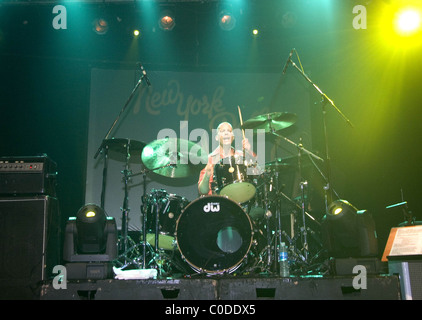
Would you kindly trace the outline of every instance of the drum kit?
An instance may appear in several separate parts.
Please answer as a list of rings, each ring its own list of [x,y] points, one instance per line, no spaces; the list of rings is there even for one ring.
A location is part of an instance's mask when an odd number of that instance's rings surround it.
[[[295,147],[297,151],[297,163],[294,169],[299,171],[300,180],[300,197],[292,199],[283,192],[282,184],[284,171],[288,165],[280,161],[267,162],[258,175],[250,175],[247,169],[252,165],[234,158],[224,159],[214,166],[214,195],[200,197],[190,202],[183,197],[167,193],[165,189],[146,192],[146,175],[151,172],[172,179],[188,177],[199,173],[198,164],[206,164],[207,160],[198,155],[198,146],[189,141],[178,139],[161,139],[148,144],[128,139],[109,139],[111,132],[143,81],[150,85],[146,72],[141,65],[142,75],[122,109],[105,136],[94,157],[104,153],[104,165],[101,204],[104,208],[105,181],[109,148],[125,155],[125,168],[122,172],[125,186],[125,195],[122,208],[122,228],[119,246],[121,254],[116,261],[121,267],[156,268],[160,275],[173,275],[178,272],[210,275],[232,273],[238,270],[243,274],[256,272],[277,273],[279,248],[284,241],[289,243],[289,259],[296,272],[308,274],[313,267],[319,265],[317,261],[323,248],[315,233],[306,223],[310,219],[319,224],[307,211],[308,182],[302,177],[302,157],[306,154],[325,182],[324,191],[326,209],[331,201],[334,192],[330,182],[330,165],[327,138],[326,105],[330,105],[352,128],[352,123],[333,102],[291,59],[294,48],[290,54],[283,71],[291,64],[320,95],[323,113],[326,159],[322,159],[302,146],[302,142],[296,143],[279,133],[296,122],[296,114],[284,112],[276,112],[260,115],[243,123],[240,107],[238,107],[242,133],[246,129],[260,130]],[[142,216],[142,236],[140,241],[133,241],[128,234],[128,181],[132,176],[143,174],[144,187],[141,208]],[[129,161],[133,155],[141,158],[144,168],[140,173],[134,174],[129,170]],[[286,232],[286,227],[281,222],[282,211],[288,211],[291,217],[290,233]],[[312,234],[315,242],[315,252],[311,252],[307,234]],[[315,163],[314,159],[325,162],[326,176]],[[289,205],[287,210],[282,203]]]
[[[282,242],[289,242],[290,259],[296,266],[296,270],[306,270],[311,264],[307,235],[306,219],[314,219],[306,210],[306,182],[301,183],[302,196],[300,200],[289,198],[282,190],[283,173],[296,167],[279,160],[265,163],[265,167],[256,174],[249,174],[247,169],[258,164],[247,164],[236,156],[223,159],[214,166],[214,174],[213,195],[202,196],[190,202],[184,196],[168,193],[165,189],[147,191],[146,176],[150,172],[172,179],[199,176],[199,172],[202,167],[192,163],[206,164],[207,156],[190,141],[168,138],[154,141],[148,144],[130,139],[113,139],[104,140],[105,160],[103,175],[107,173],[107,151],[111,150],[125,155],[125,168],[122,172],[124,185],[124,199],[122,209],[122,227],[119,242],[120,255],[115,261],[121,268],[156,268],[161,276],[167,276],[175,274],[231,274],[237,271],[243,274],[259,272],[276,273],[278,266],[278,248]],[[142,235],[139,240],[133,240],[128,234],[129,207],[128,200],[128,181],[135,175],[143,175],[143,190],[141,210]],[[242,124],[242,129],[263,129],[268,133],[277,134],[281,130],[295,124],[296,114],[275,112],[253,118]],[[129,161],[134,155],[143,165],[141,172],[134,174],[129,170]],[[281,223],[281,217],[286,209],[293,220],[288,228]],[[104,201],[105,176],[103,176],[102,206]],[[298,232],[285,232],[289,228]],[[298,145],[298,150],[305,149]]]

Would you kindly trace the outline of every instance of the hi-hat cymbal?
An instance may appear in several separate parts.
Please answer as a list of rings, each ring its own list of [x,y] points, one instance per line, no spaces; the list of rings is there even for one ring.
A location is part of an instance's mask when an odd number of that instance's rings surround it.
[[[278,159],[273,161],[267,162],[265,164],[265,169],[268,171],[279,171],[288,169],[292,168],[292,165],[284,162],[280,159]]]
[[[269,113],[257,116],[246,121],[244,123],[242,127],[244,129],[264,129],[266,133],[277,131],[287,128],[291,126],[295,123],[297,118],[296,114],[285,112],[272,112],[274,113]]]
[[[112,138],[110,139],[106,139],[104,142],[104,146],[111,150],[125,155],[129,152],[130,155],[139,156],[141,155],[143,149],[146,145],[146,143],[135,140],[123,138]]]
[[[172,138],[164,138],[166,139],[156,140],[150,143],[143,149],[141,158],[145,166],[149,169],[160,175],[172,178],[177,178],[188,177],[199,172],[199,165],[204,165],[207,163],[208,155],[198,144],[187,140]]]

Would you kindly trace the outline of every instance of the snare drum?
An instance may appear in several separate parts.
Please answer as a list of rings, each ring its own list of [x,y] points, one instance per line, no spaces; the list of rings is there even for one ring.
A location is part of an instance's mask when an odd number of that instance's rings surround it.
[[[219,196],[205,196],[193,201],[184,209],[177,222],[176,229],[176,237],[177,245],[183,258],[190,266],[195,271],[199,273],[215,274],[230,273],[236,270],[240,266],[247,255],[252,245],[253,233],[252,225],[248,215],[244,211],[236,202],[225,197]]]
[[[247,166],[242,163],[242,157],[231,156],[233,157],[223,158],[219,163],[215,165],[214,170],[215,179],[217,183],[217,194],[225,196],[239,203],[244,203],[250,200],[254,197],[256,191],[255,186],[248,178],[247,171]]]

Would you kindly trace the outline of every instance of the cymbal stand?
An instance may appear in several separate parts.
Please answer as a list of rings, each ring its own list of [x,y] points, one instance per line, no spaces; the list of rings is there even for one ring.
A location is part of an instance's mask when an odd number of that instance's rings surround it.
[[[301,205],[302,223],[301,232],[303,239],[303,252],[305,260],[306,263],[308,259],[308,251],[309,251],[307,235],[306,222],[305,212],[307,207],[306,202],[307,183],[308,182],[303,179],[302,168],[302,163],[301,159],[302,155],[301,148],[298,148],[298,163],[299,173],[301,181],[300,183],[301,195]],[[303,146],[301,141],[299,145],[299,147]]]
[[[100,207],[103,209],[105,209],[105,196],[107,179],[108,165],[108,146],[105,146],[104,157],[103,173],[102,180],[101,202]]]
[[[125,264],[127,264],[126,253],[128,252],[128,248],[129,238],[128,234],[129,214],[130,210],[129,205],[128,188],[128,184],[130,179],[131,171],[129,168],[129,163],[131,155],[130,154],[130,139],[126,147],[126,157],[125,168],[121,173],[123,174],[124,190],[124,196],[123,205],[121,209],[122,211],[122,224],[121,231],[122,233],[121,250],[123,253],[125,260]]]
[[[148,203],[148,199],[146,193],[146,178],[147,170],[145,169],[141,172],[143,176],[143,195],[141,198],[142,202],[141,209],[142,217],[141,221],[142,225],[142,240],[143,252],[142,265],[142,269],[145,269],[146,265],[146,248],[147,244],[146,233],[147,217]]]

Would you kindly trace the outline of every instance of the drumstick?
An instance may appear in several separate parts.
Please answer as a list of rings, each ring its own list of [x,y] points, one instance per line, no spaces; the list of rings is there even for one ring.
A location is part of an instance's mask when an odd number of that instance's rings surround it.
[[[243,123],[242,117],[241,113],[240,106],[238,106],[238,109],[240,121],[241,127],[243,127]],[[245,136],[244,129],[242,128],[243,139],[245,139]]]
[[[238,106],[238,110],[239,114],[240,122],[242,129],[243,140],[245,140],[245,134],[243,126],[243,122],[241,113],[240,106]],[[242,142],[243,158],[243,160],[246,165],[246,152]]]

